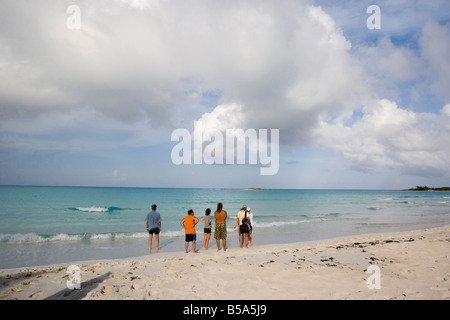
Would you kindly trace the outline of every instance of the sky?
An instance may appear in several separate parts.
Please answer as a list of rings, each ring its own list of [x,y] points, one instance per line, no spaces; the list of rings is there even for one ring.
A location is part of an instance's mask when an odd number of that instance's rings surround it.
[[[22,185],[213,188],[398,189],[425,185],[433,187],[450,186],[450,2],[446,0],[421,1],[244,0],[219,1],[203,0],[38,0],[0,0],[0,185]],[[257,133],[257,140],[248,139],[246,148],[228,141],[226,133],[232,130]],[[272,174],[261,174],[268,166],[261,154],[271,155]],[[237,160],[238,150],[244,152],[244,162]],[[254,150],[258,159],[250,162],[250,155]],[[204,139],[196,144],[195,136]],[[187,133],[183,139],[177,132]],[[193,160],[199,155],[201,164]]]

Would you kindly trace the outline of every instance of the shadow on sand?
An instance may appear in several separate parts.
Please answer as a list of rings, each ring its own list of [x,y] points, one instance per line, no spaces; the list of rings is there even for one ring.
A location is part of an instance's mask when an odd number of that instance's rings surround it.
[[[110,277],[112,273],[109,272],[97,277],[81,283],[81,289],[77,290],[67,288],[56,293],[44,299],[45,300],[80,300],[87,296],[87,294],[97,288],[100,283],[101,283]]]

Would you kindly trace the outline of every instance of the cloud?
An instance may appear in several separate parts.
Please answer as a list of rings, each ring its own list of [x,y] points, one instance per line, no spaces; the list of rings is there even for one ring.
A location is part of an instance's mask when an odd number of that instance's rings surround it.
[[[213,111],[208,113],[204,113],[198,121],[201,121],[202,125],[204,131],[208,131],[215,130],[224,131],[227,129],[232,129],[241,128],[242,124],[246,122],[245,115],[242,110],[242,106],[238,104],[223,104],[216,107]]]
[[[440,174],[449,175],[450,154],[447,146],[450,141],[448,126],[448,105],[441,110],[430,104],[426,105],[427,112],[414,111],[414,106],[400,107],[394,100],[402,101],[408,94],[429,95],[429,85],[434,89],[437,101],[448,99],[448,90],[443,89],[450,81],[449,60],[446,54],[450,41],[448,25],[440,25],[436,23],[426,23],[416,36],[420,39],[418,49],[394,44],[390,37],[384,36],[367,46],[360,46],[352,52],[350,44],[332,18],[320,8],[310,6],[297,26],[293,23],[292,34],[289,44],[278,50],[280,56],[289,57],[295,53],[298,59],[284,59],[290,71],[282,81],[273,83],[271,87],[258,90],[259,96],[249,94],[247,87],[234,89],[242,106],[237,113],[234,104],[222,104],[212,113],[205,113],[212,124],[217,123],[218,129],[224,125],[223,114],[230,114],[230,126],[240,125],[244,128],[281,128],[281,142],[286,146],[313,146],[319,144],[336,151],[359,166],[367,167],[390,167],[399,169],[410,174]],[[216,115],[221,121],[211,120]],[[394,101],[382,96],[393,97]],[[276,79],[274,72],[271,79]]]
[[[421,57],[417,56],[416,52],[409,48],[405,47],[398,47],[394,45],[389,37],[384,37],[375,45],[360,48],[358,55],[363,61],[363,65],[367,67],[367,71],[378,80],[376,85],[386,87],[392,86],[397,84],[416,80],[425,70],[424,63]]]
[[[165,139],[165,132],[154,128],[148,124],[150,120],[143,114],[140,120],[135,122],[132,126],[112,118],[107,117],[94,109],[85,108],[83,109],[76,109],[54,110],[41,113],[33,118],[15,119],[15,118],[2,121],[2,134],[0,134],[0,146],[7,148],[14,148],[48,150],[63,150],[84,151],[100,149],[127,147],[141,147],[159,144],[161,140]]]
[[[450,56],[446,53],[450,52],[450,22],[442,26],[434,22],[430,22],[424,25],[421,37],[419,42],[422,49],[424,59],[429,69],[428,68],[429,75],[432,80],[432,86],[435,92],[444,96],[448,101],[450,98],[450,92],[448,89],[450,81]]]
[[[231,75],[222,88],[224,93],[218,114],[222,114],[225,107],[230,106],[230,114],[236,102],[241,106],[240,122],[232,121],[233,125],[240,125],[243,129],[252,128],[282,129],[281,141],[286,145],[305,145],[309,143],[311,129],[315,127],[321,113],[338,114],[350,112],[368,98],[368,89],[363,80],[363,72],[359,63],[353,59],[349,53],[351,46],[331,17],[325,13],[321,8],[298,3],[293,9],[280,8],[274,5],[264,14],[254,15],[250,7],[241,15],[250,15],[255,24],[265,31],[258,37],[249,33],[243,44],[249,48],[239,56],[248,57],[244,60],[237,59],[232,70],[236,70],[235,74]],[[214,110],[209,116],[216,114]],[[217,75],[223,75],[220,71]]]
[[[415,34],[417,44],[405,43],[393,43],[393,36],[383,36],[376,42],[367,46],[359,46],[354,55],[362,64],[367,75],[366,79],[372,89],[378,96],[408,103],[408,107],[431,110],[438,112],[438,108],[450,98],[447,88],[450,80],[450,60],[445,53],[450,49],[450,24],[441,25],[435,22],[427,22]],[[426,101],[431,95],[440,103],[436,106]]]
[[[133,8],[138,9],[147,9],[152,8],[152,4],[156,4],[160,1],[142,0],[120,0],[124,3],[129,5]]]
[[[429,113],[417,113],[399,108],[396,103],[382,98],[363,108],[362,117],[347,125],[341,119],[331,123],[323,120],[315,132],[323,145],[340,153],[346,158],[362,166],[371,167],[377,167],[390,166],[413,172],[413,168],[443,173],[449,176],[450,152],[447,147],[450,141],[448,106],[443,108],[441,116]]]
[[[309,129],[316,121],[318,113],[324,110],[336,113],[352,110],[364,89],[358,66],[353,64],[348,54],[350,44],[325,11],[301,1],[284,1],[276,4],[271,1],[242,1],[213,3],[209,1],[114,1],[107,4],[85,2],[79,3],[81,14],[81,30],[69,30],[66,26],[67,13],[64,5],[51,2],[30,3],[18,2],[3,4],[3,18],[6,11],[16,19],[2,19],[1,27],[0,64],[7,81],[0,91],[2,101],[1,120],[6,121],[28,121],[67,110],[90,109],[108,119],[131,126],[145,118],[149,126],[169,131],[177,126],[190,124],[205,113],[205,106],[193,107],[205,97],[192,95],[192,91],[201,92],[221,92],[216,105],[207,106],[209,113],[218,105],[240,104],[243,108],[245,127],[260,128],[285,128],[284,141],[307,141]],[[88,115],[82,111],[67,113],[74,117]],[[274,109],[283,111],[274,115]],[[334,75],[339,75],[340,80],[336,81]]]
[[[440,108],[448,102],[450,34],[448,24],[415,20],[411,15],[420,10],[434,13],[429,19],[442,19],[442,13],[433,6],[422,4],[415,6],[381,1],[382,27],[378,36],[369,36],[366,24],[368,2],[339,2],[317,1],[317,6],[308,1],[174,1],[118,0],[106,2],[80,1],[81,30],[71,30],[66,27],[68,2],[18,0],[0,3],[0,71],[4,80],[0,88],[0,146],[10,148],[82,150],[128,146],[145,146],[170,143],[170,133],[177,128],[192,128],[199,119],[211,129],[225,130],[231,128],[280,129],[280,144],[285,148],[322,145],[341,153],[345,157],[362,166],[391,166],[401,168],[433,168],[447,173],[448,107]],[[401,96],[414,91],[420,98],[430,87],[441,104],[421,114],[411,106],[398,102]],[[409,33],[418,39],[418,47],[405,45],[390,35],[403,36]],[[406,83],[415,90],[405,90]],[[367,42],[364,37],[377,40]]]
[[[355,48],[359,46],[367,46],[378,41],[382,38],[391,37],[400,42],[406,42],[406,45],[414,45],[418,31],[421,32],[423,26],[431,21],[443,24],[448,22],[448,13],[450,9],[450,4],[447,0],[423,1],[418,1],[412,2],[408,0],[393,1],[389,0],[378,0],[375,2],[371,0],[348,0],[344,1],[326,0],[314,0],[315,5],[322,7],[335,20],[337,25],[342,29],[347,36],[351,37]],[[380,7],[381,19],[381,29],[375,31],[366,29],[366,22],[370,15],[366,11],[369,6],[375,4]]]

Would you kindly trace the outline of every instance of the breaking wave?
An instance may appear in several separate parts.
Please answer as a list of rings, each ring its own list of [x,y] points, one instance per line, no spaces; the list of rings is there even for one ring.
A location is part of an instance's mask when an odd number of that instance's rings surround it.
[[[80,207],[68,208],[68,209],[73,211],[88,212],[109,212],[125,210],[123,208],[111,206],[112,207],[102,207],[92,206],[90,207]]]
[[[0,243],[9,243],[13,244],[24,243],[40,243],[62,241],[70,241],[93,240],[104,240],[125,239],[140,238],[147,237],[149,234],[140,232],[141,233],[101,233],[69,234],[62,233],[54,235],[41,235],[34,233],[20,234],[22,233],[14,234],[0,234]]]

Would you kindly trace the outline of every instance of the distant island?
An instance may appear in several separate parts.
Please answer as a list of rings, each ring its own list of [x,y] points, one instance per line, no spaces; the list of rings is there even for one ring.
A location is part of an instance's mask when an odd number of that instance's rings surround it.
[[[434,188],[426,186],[416,186],[415,188],[405,189],[400,191],[445,191],[450,192],[450,187],[446,187]]]
[[[259,191],[264,190],[273,190],[271,189],[257,188],[248,188],[243,190],[255,190]]]

